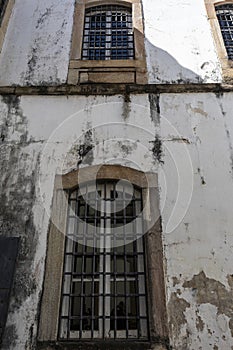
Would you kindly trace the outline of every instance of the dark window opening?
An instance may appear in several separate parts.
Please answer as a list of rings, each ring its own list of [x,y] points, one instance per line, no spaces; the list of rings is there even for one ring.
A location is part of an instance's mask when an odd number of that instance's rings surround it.
[[[221,30],[222,35],[225,46],[229,60],[233,60],[233,4],[223,4],[225,5],[220,5],[215,7],[217,16]]]
[[[63,281],[62,300],[60,322],[60,338],[65,339],[97,339],[148,340],[148,319],[145,264],[145,253],[143,235],[142,202],[142,195],[140,190],[126,183],[120,185],[116,182],[97,183],[97,189],[94,184],[88,184],[69,194],[69,206],[65,255]]]
[[[85,18],[83,38],[82,59],[87,60],[99,60],[122,59],[134,59],[134,41],[132,23],[132,10],[126,7],[110,5],[105,5],[101,6],[97,6],[86,10],[85,14]]]

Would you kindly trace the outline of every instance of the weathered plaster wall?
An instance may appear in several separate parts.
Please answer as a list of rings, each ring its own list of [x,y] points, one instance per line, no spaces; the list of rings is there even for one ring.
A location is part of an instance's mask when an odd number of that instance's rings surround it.
[[[10,311],[2,349],[15,349],[20,350],[33,348],[37,329],[39,299],[41,294],[44,269],[44,261],[46,253],[46,241],[55,174],[71,171],[79,166],[108,163],[124,164],[135,168],[156,171],[159,163],[156,159],[156,153],[160,149],[154,149],[154,144],[157,139],[157,122],[155,112],[150,110],[150,102],[147,96],[83,97],[25,97],[3,96],[0,101],[1,179],[0,234],[21,237],[20,251],[17,266],[16,275],[10,307]]]
[[[41,293],[46,249],[46,240],[55,173],[69,172],[79,166],[87,166],[91,164],[122,164],[146,171],[151,170],[159,173],[160,197],[163,231],[165,273],[169,322],[171,343],[175,349],[229,349],[233,346],[232,273],[232,248],[233,242],[231,209],[233,204],[232,175],[233,171],[232,160],[233,125],[231,115],[233,94],[216,95],[215,94],[173,94],[100,97],[25,96],[21,97],[3,96],[0,103],[1,153],[1,189],[0,226],[1,234],[21,237],[21,245],[3,349],[33,349],[37,328],[39,298]]]
[[[193,82],[217,82],[221,80],[221,70],[217,56],[207,17],[204,1],[200,0],[191,1],[193,0],[178,1],[166,0],[162,1],[154,0],[142,0],[144,12],[145,28],[147,63],[150,83]]]
[[[170,0],[159,1],[149,0],[142,0],[145,23],[145,40],[149,83],[217,82],[221,81],[221,71],[207,17],[204,1],[200,0],[187,0],[174,3]],[[0,86],[13,85],[42,85],[62,84],[66,82],[68,69],[72,28],[73,24],[74,0],[59,1],[53,0],[16,0],[15,5],[9,24],[2,51],[0,55]]]
[[[16,0],[8,28],[0,58],[0,85],[36,85],[61,84],[66,82],[67,77],[73,20],[74,0],[57,1],[55,0]]]
[[[161,186],[161,198],[166,197],[166,204],[162,210],[163,230],[165,253],[169,323],[174,349],[230,349],[233,345],[232,272],[232,249],[233,243],[231,207],[233,203],[232,169],[232,143],[233,127],[231,106],[233,102],[233,94],[226,94],[222,96],[211,94],[197,94],[175,95],[161,95],[160,103],[161,113],[161,136],[163,140],[164,164],[159,172],[161,180],[164,172],[167,186],[167,193],[165,193],[165,186]],[[183,214],[187,208],[187,212],[176,228],[178,216],[171,218],[177,198],[179,198],[179,207]],[[182,188],[186,187],[186,194],[192,187],[193,181],[193,188],[190,205],[186,206],[189,200],[185,194],[178,195]],[[191,164],[182,157],[186,148],[191,158]],[[174,137],[173,125],[178,132],[180,139]],[[168,119],[172,125],[166,124]],[[174,188],[174,182],[179,185]]]

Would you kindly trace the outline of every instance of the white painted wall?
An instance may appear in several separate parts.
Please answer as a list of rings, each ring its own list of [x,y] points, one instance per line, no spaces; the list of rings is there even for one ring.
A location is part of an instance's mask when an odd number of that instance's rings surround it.
[[[162,1],[156,0],[143,0],[143,5],[145,24],[146,50],[147,54],[147,61],[150,83],[192,82],[219,82],[221,79],[221,70],[217,56],[207,17],[204,1],[200,0],[192,1],[193,0],[178,1],[166,0]]]
[[[215,94],[173,94],[161,96],[161,136],[164,141],[164,164],[160,169],[160,185],[165,176],[167,187],[161,185],[161,203],[166,203],[162,210],[163,230],[166,262],[167,295],[168,301],[173,292],[192,305],[185,310],[186,323],[181,328],[179,335],[173,333],[173,344],[176,349],[181,349],[186,343],[187,349],[216,349],[230,349],[233,345],[233,340],[229,327],[229,310],[224,295],[215,285],[211,291],[203,285],[197,288],[204,289],[203,293],[205,301],[200,306],[195,295],[198,291],[183,286],[184,281],[192,280],[193,276],[203,271],[208,278],[218,281],[221,288],[231,295],[231,291],[228,279],[232,272],[232,254],[233,238],[232,229],[233,221],[231,210],[233,203],[232,150],[233,125],[232,118],[232,111],[233,95],[230,93],[218,98]],[[193,182],[193,189],[190,203],[186,213],[176,228],[179,212],[171,218],[179,192],[181,192],[179,203],[180,210],[183,214]],[[208,301],[217,295],[220,299],[220,304],[226,313]],[[203,320],[204,326],[203,330],[197,330],[196,324],[198,316]],[[174,139],[174,131],[173,126],[177,130],[184,142]],[[185,148],[191,157],[191,165],[185,156]],[[181,181],[179,186],[177,177]],[[169,126],[167,120],[172,124]]]
[[[15,4],[9,24],[2,51],[0,55],[0,86],[13,85],[34,85],[61,84],[66,82],[67,77],[73,20],[74,0],[56,1],[58,0],[16,0]]]

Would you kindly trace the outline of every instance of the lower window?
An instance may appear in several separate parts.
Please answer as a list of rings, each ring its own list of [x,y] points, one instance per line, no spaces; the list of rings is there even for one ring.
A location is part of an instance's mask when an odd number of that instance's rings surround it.
[[[143,238],[142,197],[141,190],[124,181],[117,182],[103,182],[95,184],[91,183],[84,185],[69,193],[69,202],[66,245],[65,252],[62,294],[60,318],[60,338],[65,340],[80,339],[84,340],[95,339],[147,340],[149,336],[146,284],[144,239]]]

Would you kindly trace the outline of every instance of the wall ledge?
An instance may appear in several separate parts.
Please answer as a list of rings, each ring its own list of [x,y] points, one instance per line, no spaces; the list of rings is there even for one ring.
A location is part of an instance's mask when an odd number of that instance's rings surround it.
[[[0,95],[53,95],[103,95],[130,94],[161,93],[201,93],[210,92],[220,94],[233,91],[233,84],[222,84],[218,83],[204,84],[189,84],[149,84],[145,85],[125,84],[100,84],[66,85],[61,85],[47,86],[43,85],[39,86],[0,86]]]

